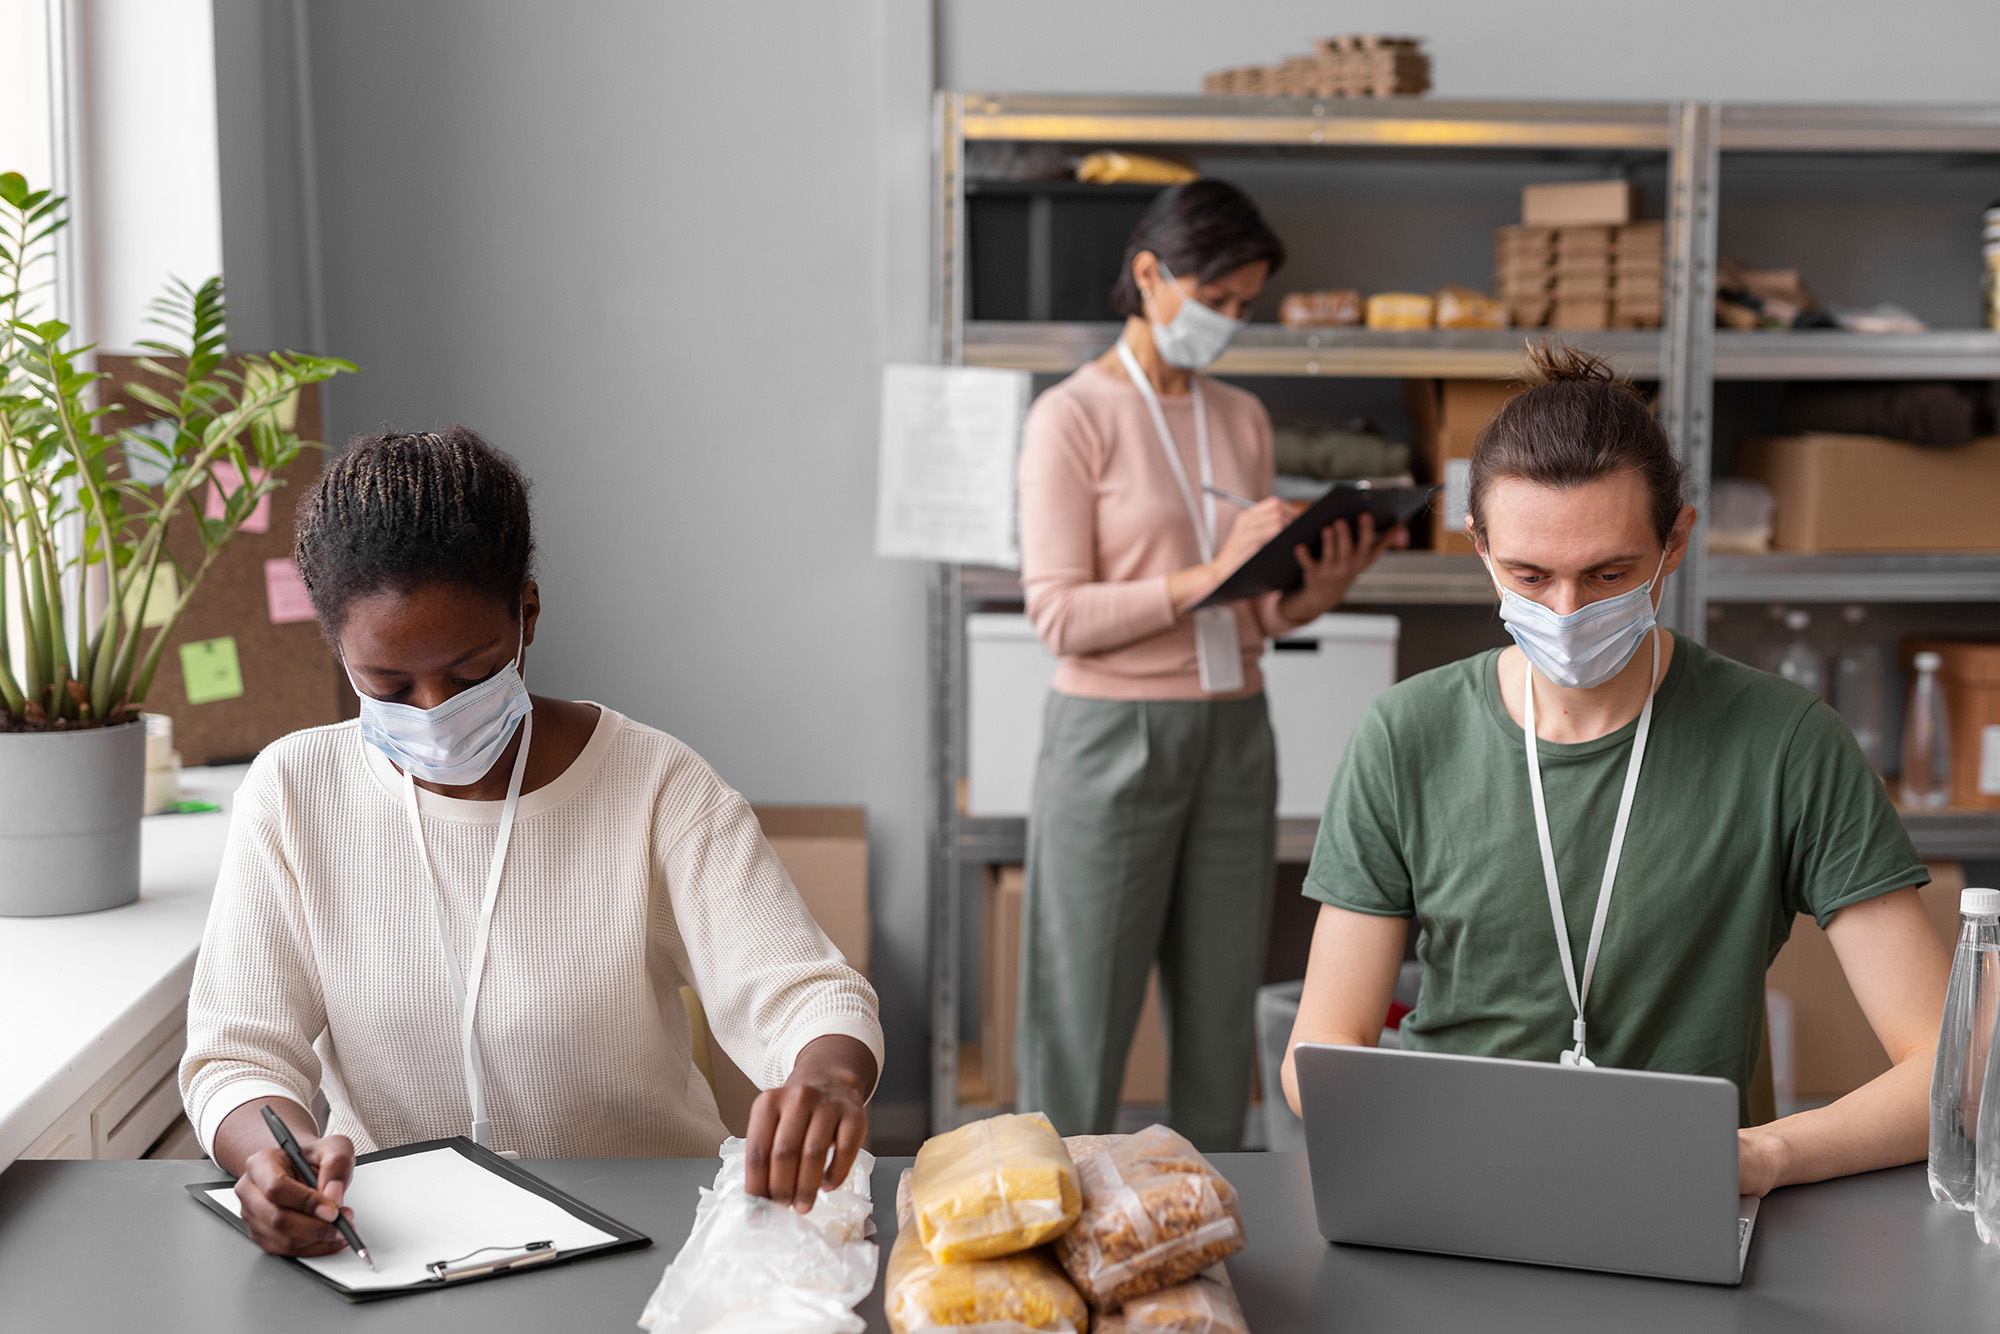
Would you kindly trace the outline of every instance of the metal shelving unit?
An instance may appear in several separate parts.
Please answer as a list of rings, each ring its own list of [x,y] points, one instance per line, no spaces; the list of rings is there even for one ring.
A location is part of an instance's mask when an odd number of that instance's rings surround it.
[[[1719,107],[1709,104],[1515,104],[1408,101],[1018,96],[940,93],[936,107],[934,354],[938,362],[1067,374],[1114,341],[1116,324],[970,321],[967,286],[965,146],[975,141],[1135,147],[1301,161],[1396,159],[1430,163],[1584,161],[1612,170],[1648,161],[1666,166],[1668,315],[1664,330],[1565,334],[1610,357],[1624,374],[1658,382],[1661,419],[1695,477],[1710,474],[1714,380],[2000,378],[2000,334],[1957,330],[1918,335],[1716,332],[1712,312],[1722,154],[1929,154],[1943,162],[2000,153],[2000,107]],[[1020,607],[1020,587],[1012,572],[938,565],[929,582],[930,852],[932,1124],[935,1130],[957,1124],[960,919],[970,869],[1022,859],[1024,820],[964,817],[958,805],[965,765],[965,615]],[[2000,601],[2000,555],[1708,557],[1703,526],[1662,617],[1681,632],[1703,637],[1710,601]],[[1522,369],[1524,331],[1291,330],[1261,325],[1246,331],[1214,369],[1224,376],[1503,378]],[[1354,589],[1349,602],[1379,606],[1491,603],[1492,587],[1475,557],[1418,552],[1389,554]],[[2000,857],[2000,815],[1948,812],[1906,817],[1925,857]],[[1316,821],[1280,821],[1279,859],[1302,860],[1310,853]]]

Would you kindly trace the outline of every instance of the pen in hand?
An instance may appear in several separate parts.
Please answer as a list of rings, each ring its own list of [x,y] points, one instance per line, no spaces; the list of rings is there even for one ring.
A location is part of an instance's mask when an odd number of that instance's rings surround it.
[[[294,1171],[305,1184],[314,1189],[318,1189],[318,1175],[307,1161],[296,1139],[281,1118],[277,1116],[268,1104],[259,1109],[278,1144],[288,1157]],[[371,1256],[352,1224],[343,1214],[337,1211],[333,1223],[349,1246],[371,1270],[375,1269]]]
[[[1247,509],[1254,507],[1259,502],[1230,491],[1210,485],[1204,484],[1203,491],[1218,498],[1242,508]]]

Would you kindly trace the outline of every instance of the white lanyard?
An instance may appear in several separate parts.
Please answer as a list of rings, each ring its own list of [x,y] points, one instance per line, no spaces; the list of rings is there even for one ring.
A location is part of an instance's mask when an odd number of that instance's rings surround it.
[[[1553,851],[1538,757],[1532,665],[1527,668],[1524,678],[1525,749],[1542,864],[1565,982],[1577,1016],[1573,1025],[1574,1048],[1561,1053],[1560,1064],[1583,1067],[1595,1065],[1586,1056],[1586,1027],[1584,1011],[1596,964],[1649,731],[1659,671],[1659,630],[1652,634],[1652,674],[1636,732],[1613,829],[1580,983],[1576,975]]]
[[[459,1014],[463,1074],[472,1121],[472,1140],[483,1147],[490,1143],[482,1061],[473,1027],[492,923],[531,742],[532,711],[522,719],[520,747],[512,769],[488,876],[475,940],[470,987],[465,982],[449,935],[445,900],[427,849],[421,825],[414,777],[404,770],[405,804],[422,865],[431,882],[439,941],[453,998]]]
[[[1155,391],[1130,350],[1121,339],[1116,346],[1120,358],[1147,405],[1161,444],[1184,499],[1204,562],[1214,560],[1215,497],[1207,490],[1214,482],[1202,386],[1198,375],[1190,375],[1196,431],[1197,456],[1204,490],[1203,505],[1199,507]]]

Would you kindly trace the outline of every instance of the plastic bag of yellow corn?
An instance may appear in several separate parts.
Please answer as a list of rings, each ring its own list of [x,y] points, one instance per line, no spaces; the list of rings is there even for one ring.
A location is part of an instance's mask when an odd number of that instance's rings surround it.
[[[1067,1150],[1046,1117],[1038,1113],[1002,1115],[971,1123],[924,1142],[917,1156],[911,1180],[916,1233],[935,1261],[946,1264],[1001,1256],[1033,1248],[1066,1230],[1082,1208],[1077,1173]]]
[[[903,1173],[898,1192],[899,1231],[891,1252],[884,1283],[884,1309],[893,1334],[974,1326],[982,1334],[1087,1334],[1090,1314],[1086,1304],[1045,1250],[1032,1250],[991,1259],[946,1264],[937,1262],[919,1239],[911,1197],[911,1171]]]
[[[1095,1334],[1249,1334],[1241,1309],[1223,1270],[1219,1266],[1206,1275],[1129,1300],[1119,1314],[1099,1317]]]

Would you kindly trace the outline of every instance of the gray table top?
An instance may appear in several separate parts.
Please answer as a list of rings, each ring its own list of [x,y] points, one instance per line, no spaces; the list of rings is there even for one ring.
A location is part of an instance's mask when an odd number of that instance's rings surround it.
[[[1299,1331],[1681,1331],[1967,1330],[1992,1324],[2000,1307],[2000,1253],[1979,1246],[1970,1217],[1930,1201],[1920,1166],[1775,1192],[1762,1207],[1743,1287],[1734,1289],[1326,1244],[1316,1231],[1303,1154],[1240,1154],[1215,1157],[1242,1197],[1250,1248],[1228,1262],[1250,1326],[1259,1334]],[[714,1160],[572,1161],[527,1162],[529,1170],[654,1238],[653,1248],[451,1290],[351,1306],[298,1267],[265,1256],[187,1196],[185,1183],[216,1178],[213,1169],[195,1162],[20,1162],[0,1174],[0,1332],[141,1331],[398,1331],[471,1332],[628,1330],[691,1226],[698,1187],[713,1180]],[[882,1160],[874,1181],[884,1258],[894,1232],[893,1184],[908,1160]],[[884,1330],[879,1295],[860,1308],[872,1331]]]

